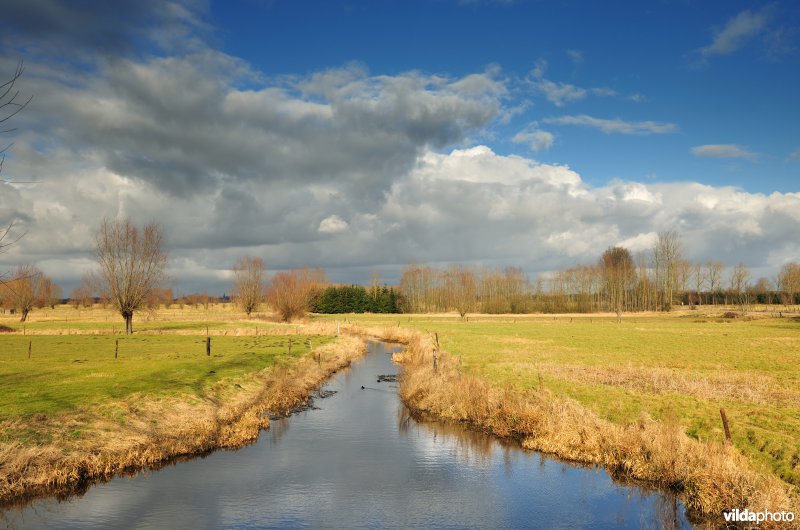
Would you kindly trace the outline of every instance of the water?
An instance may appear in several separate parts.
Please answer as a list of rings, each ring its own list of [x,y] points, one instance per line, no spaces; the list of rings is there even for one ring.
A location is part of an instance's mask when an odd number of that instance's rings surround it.
[[[388,345],[370,342],[370,354],[350,369],[335,375],[325,388],[337,394],[316,402],[317,408],[272,423],[256,444],[236,451],[219,451],[208,456],[94,486],[85,495],[65,501],[44,499],[5,514],[5,524],[30,528],[196,528],[299,527],[594,528],[690,528],[680,504],[667,494],[614,483],[605,471],[568,465],[532,452],[505,445],[489,436],[438,423],[420,423],[410,418],[396,395],[396,383],[376,382],[378,374],[395,374],[398,369],[390,360]]]

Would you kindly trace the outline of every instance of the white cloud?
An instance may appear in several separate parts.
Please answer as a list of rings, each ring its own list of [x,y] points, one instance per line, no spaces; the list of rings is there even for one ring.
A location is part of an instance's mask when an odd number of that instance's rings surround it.
[[[532,151],[537,152],[549,149],[553,144],[555,136],[552,133],[539,129],[534,125],[532,129],[528,129],[518,132],[512,139],[513,142],[527,145]]]
[[[542,79],[533,83],[537,90],[544,94],[547,100],[559,107],[569,102],[576,101],[585,98],[587,94],[586,90],[570,84],[554,82],[546,79]]]
[[[695,156],[717,158],[729,158],[754,160],[758,158],[759,154],[734,144],[707,144],[693,147],[692,146],[691,151]]]
[[[534,68],[531,72],[534,78],[541,79],[547,71],[548,65],[547,60],[543,58],[539,58],[535,63]]]
[[[800,193],[763,195],[687,182],[665,184],[617,181],[594,187],[567,165],[543,164],[524,156],[500,155],[472,140],[510,112],[504,105],[510,90],[495,68],[455,78],[413,72],[374,76],[361,67],[351,66],[268,80],[243,61],[193,42],[188,52],[131,58],[122,54],[81,69],[58,60],[28,63],[23,88],[36,96],[36,104],[21,114],[12,154],[3,172],[17,180],[39,180],[37,185],[0,185],[0,227],[15,219],[28,234],[0,258],[0,271],[20,262],[37,262],[69,290],[91,264],[92,234],[102,217],[128,214],[138,223],[156,220],[164,226],[176,287],[185,293],[196,289],[227,290],[230,265],[238,255],[260,255],[274,269],[320,265],[331,271],[367,271],[376,266],[396,271],[411,260],[489,262],[495,265],[518,265],[533,273],[596,260],[606,247],[622,243],[643,251],[657,231],[674,227],[682,232],[691,259],[751,260],[753,265],[773,265],[797,253],[796,235],[800,230]],[[633,122],[580,115],[551,118],[541,123],[592,127],[609,134],[658,134],[678,131],[676,124],[647,121]],[[563,104],[585,96],[578,87],[545,81],[546,61],[539,61],[531,79],[553,89],[550,97]],[[513,138],[535,150],[552,146],[554,135],[533,122]],[[116,36],[94,30],[66,41],[80,48],[82,59],[100,38],[114,46]],[[183,29],[159,39],[176,46]],[[38,27],[30,29],[32,41],[45,45]],[[0,67],[13,68],[15,62],[0,57]],[[125,25],[126,34],[149,35]],[[116,27],[103,17],[97,28]]]
[[[617,95],[616,91],[610,88],[606,87],[598,87],[590,89],[593,95],[604,97],[612,97]]]
[[[787,160],[791,161],[800,159],[800,148],[799,148],[792,151],[787,158]]]
[[[619,119],[603,119],[590,116],[584,114],[582,115],[570,115],[553,118],[547,118],[543,120],[546,123],[561,125],[574,125],[595,128],[607,134],[621,134],[638,135],[661,134],[677,132],[678,128],[677,124],[651,121],[626,121]]]
[[[322,220],[319,225],[318,232],[328,234],[332,234],[344,232],[349,228],[349,224],[340,217],[334,214]]]
[[[728,21],[722,29],[716,32],[712,42],[699,50],[700,55],[706,58],[713,56],[730,54],[743,46],[746,42],[764,31],[771,17],[772,8],[771,4],[755,12],[748,10],[743,11]]]
[[[574,64],[578,65],[582,63],[584,58],[582,51],[573,49],[564,51],[567,55],[572,61]]]

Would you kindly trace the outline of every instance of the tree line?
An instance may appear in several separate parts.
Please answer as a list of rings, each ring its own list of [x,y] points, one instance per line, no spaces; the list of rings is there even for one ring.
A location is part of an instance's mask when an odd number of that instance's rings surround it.
[[[402,298],[399,294],[397,289],[391,287],[374,285],[369,288],[359,285],[330,285],[314,293],[308,307],[311,312],[328,314],[347,313],[402,313]]]
[[[405,267],[398,287],[379,286],[375,277],[370,288],[357,285],[332,285],[322,268],[304,268],[277,272],[267,279],[265,262],[260,257],[242,257],[233,264],[233,300],[248,317],[266,302],[284,322],[305,316],[306,312],[331,313],[360,312],[388,313],[457,311],[462,317],[470,313],[544,313],[613,311],[620,318],[624,311],[668,311],[675,305],[736,304],[744,311],[753,303],[800,305],[800,263],[786,263],[774,279],[761,278],[753,283],[751,270],[742,262],[729,269],[720,261],[694,263],[684,258],[680,235],[675,231],[661,232],[651,250],[634,255],[624,247],[609,247],[595,262],[545,274],[532,283],[519,267],[499,269],[456,265],[440,268],[411,263]],[[95,255],[99,268],[85,276],[71,296],[73,304],[89,306],[99,299],[115,308],[124,320],[128,334],[133,331],[133,315],[137,310],[158,308],[176,302],[171,289],[165,287],[167,258],[162,227],[152,223],[139,228],[128,220],[104,220],[95,233]],[[18,310],[23,322],[34,307],[53,306],[61,301],[61,289],[34,265],[22,265],[0,284],[0,307]],[[207,306],[214,299],[206,293],[182,297],[177,303]]]
[[[620,319],[623,312],[646,311],[669,311],[676,305],[722,304],[739,306],[744,312],[752,303],[793,305],[800,304],[800,263],[786,263],[774,279],[760,278],[753,283],[751,268],[741,262],[730,268],[715,260],[695,263],[685,259],[680,235],[673,230],[659,233],[653,248],[635,255],[623,247],[610,247],[596,261],[541,275],[533,283],[517,268],[498,269],[452,265],[442,268],[413,264],[405,267],[400,282],[400,288],[407,310],[414,312],[456,311],[463,316],[470,312],[493,313],[583,313],[603,311],[615,312]]]

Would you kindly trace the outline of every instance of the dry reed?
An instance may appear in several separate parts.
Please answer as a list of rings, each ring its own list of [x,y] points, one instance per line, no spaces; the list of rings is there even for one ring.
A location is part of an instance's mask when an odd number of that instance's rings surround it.
[[[4,422],[3,428],[30,428],[51,434],[55,442],[32,446],[15,443],[0,443],[0,505],[8,506],[40,495],[65,495],[81,491],[91,482],[110,478],[117,474],[148,467],[157,467],[179,457],[205,453],[219,448],[236,448],[255,441],[261,429],[269,426],[265,412],[286,413],[306,403],[310,394],[331,374],[347,366],[367,350],[362,340],[352,337],[339,337],[335,342],[314,349],[311,355],[301,358],[287,367],[271,367],[238,382],[219,382],[202,400],[194,397],[154,399],[143,396],[105,405],[97,410],[83,411],[51,418],[35,418],[26,422]],[[76,426],[88,431],[76,441],[69,441],[68,431]],[[112,411],[124,411],[124,421],[112,420]],[[308,333],[319,333],[323,327],[315,325]]]
[[[641,480],[680,492],[690,513],[710,525],[720,524],[723,510],[748,508],[752,511],[791,511],[800,517],[800,501],[796,490],[776,477],[759,471],[731,445],[691,439],[681,429],[676,418],[658,423],[645,415],[631,425],[618,425],[602,419],[572,399],[556,396],[546,389],[524,393],[495,387],[474,376],[463,373],[458,359],[439,350],[437,370],[433,366],[432,353],[435,346],[432,337],[406,329],[388,328],[371,328],[362,332],[406,344],[406,351],[395,357],[404,367],[400,389],[401,398],[412,411],[446,421],[461,422],[503,438],[516,440],[525,448],[555,455],[562,459],[604,466],[614,476]],[[770,528],[762,522],[761,528]]]

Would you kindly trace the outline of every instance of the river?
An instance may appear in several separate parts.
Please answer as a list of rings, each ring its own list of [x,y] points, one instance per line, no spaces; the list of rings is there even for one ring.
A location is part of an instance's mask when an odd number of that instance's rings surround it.
[[[290,528],[308,527],[537,528],[690,528],[681,505],[671,494],[615,483],[604,470],[570,465],[457,426],[414,421],[398,399],[395,382],[377,382],[377,375],[398,373],[390,357],[392,346],[370,341],[368,355],[347,370],[335,374],[322,390],[336,394],[315,401],[315,407],[283,419],[275,419],[255,444],[235,451],[223,451],[93,486],[82,496],[63,501],[43,499],[5,513],[0,521],[15,528],[234,528],[263,527]]]

